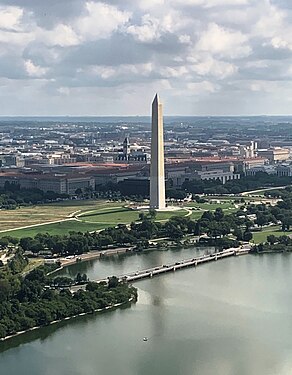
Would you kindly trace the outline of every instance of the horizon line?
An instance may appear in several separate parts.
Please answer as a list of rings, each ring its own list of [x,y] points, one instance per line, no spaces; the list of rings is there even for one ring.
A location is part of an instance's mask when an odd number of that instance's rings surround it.
[[[151,118],[151,115],[147,114],[149,115],[0,115],[0,119],[5,117],[8,118],[18,118],[23,117],[21,118],[29,117],[33,118],[34,117],[42,118],[43,117],[62,117],[66,118],[77,117],[86,117],[90,118],[99,117],[118,117],[147,117]],[[290,114],[239,114],[235,115],[227,114],[215,115],[217,114],[210,115],[204,114],[206,115],[180,115],[167,114],[162,117],[292,117],[292,113]]]

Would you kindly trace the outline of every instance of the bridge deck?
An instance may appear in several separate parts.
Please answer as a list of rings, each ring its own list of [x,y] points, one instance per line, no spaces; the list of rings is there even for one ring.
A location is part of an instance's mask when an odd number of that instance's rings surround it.
[[[125,274],[117,276],[120,281],[133,282],[146,278],[150,278],[158,275],[173,271],[175,271],[189,267],[196,266],[200,264],[205,263],[212,261],[216,261],[227,257],[241,255],[249,253],[251,248],[247,245],[248,246],[237,248],[232,248],[219,252],[201,256],[179,261],[169,264],[165,265],[161,265],[156,267]],[[97,282],[108,282],[108,278],[103,279],[95,280],[93,281]]]

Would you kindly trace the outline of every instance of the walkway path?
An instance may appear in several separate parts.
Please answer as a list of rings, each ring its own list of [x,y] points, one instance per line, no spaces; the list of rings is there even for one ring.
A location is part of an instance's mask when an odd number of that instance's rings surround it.
[[[247,196],[251,194],[255,194],[258,193],[265,191],[277,190],[284,189],[288,186],[283,186],[279,187],[276,187],[264,188],[251,191],[248,191],[240,193],[241,196]]]
[[[35,227],[42,226],[50,224],[54,224],[63,222],[68,221],[76,221],[76,218],[65,218],[67,219],[63,219],[55,221],[51,221],[42,223],[34,224],[26,226],[19,227],[3,230],[0,231],[0,233],[4,233],[18,230],[27,229]]]

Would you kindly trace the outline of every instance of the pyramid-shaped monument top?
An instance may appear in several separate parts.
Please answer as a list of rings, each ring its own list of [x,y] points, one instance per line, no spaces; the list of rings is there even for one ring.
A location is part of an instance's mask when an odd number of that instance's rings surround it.
[[[159,96],[156,92],[155,98],[154,96],[153,104],[157,104],[155,103],[160,104],[161,103],[160,100]]]

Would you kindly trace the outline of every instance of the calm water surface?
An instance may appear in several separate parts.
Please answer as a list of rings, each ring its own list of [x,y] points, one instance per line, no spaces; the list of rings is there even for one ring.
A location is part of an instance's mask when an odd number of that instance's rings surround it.
[[[83,318],[27,334],[0,345],[0,375],[114,375],[196,375],[292,375],[292,255],[276,255],[254,256],[248,255],[240,257],[231,258],[140,282],[135,285],[139,288],[139,302],[129,308]],[[186,258],[195,251],[190,249],[179,252],[161,252],[121,258],[81,265],[81,272],[98,277],[111,270],[110,274],[117,274],[166,262],[173,259]],[[77,273],[77,269],[70,269],[71,274]],[[149,338],[147,342],[142,341],[145,335]]]

